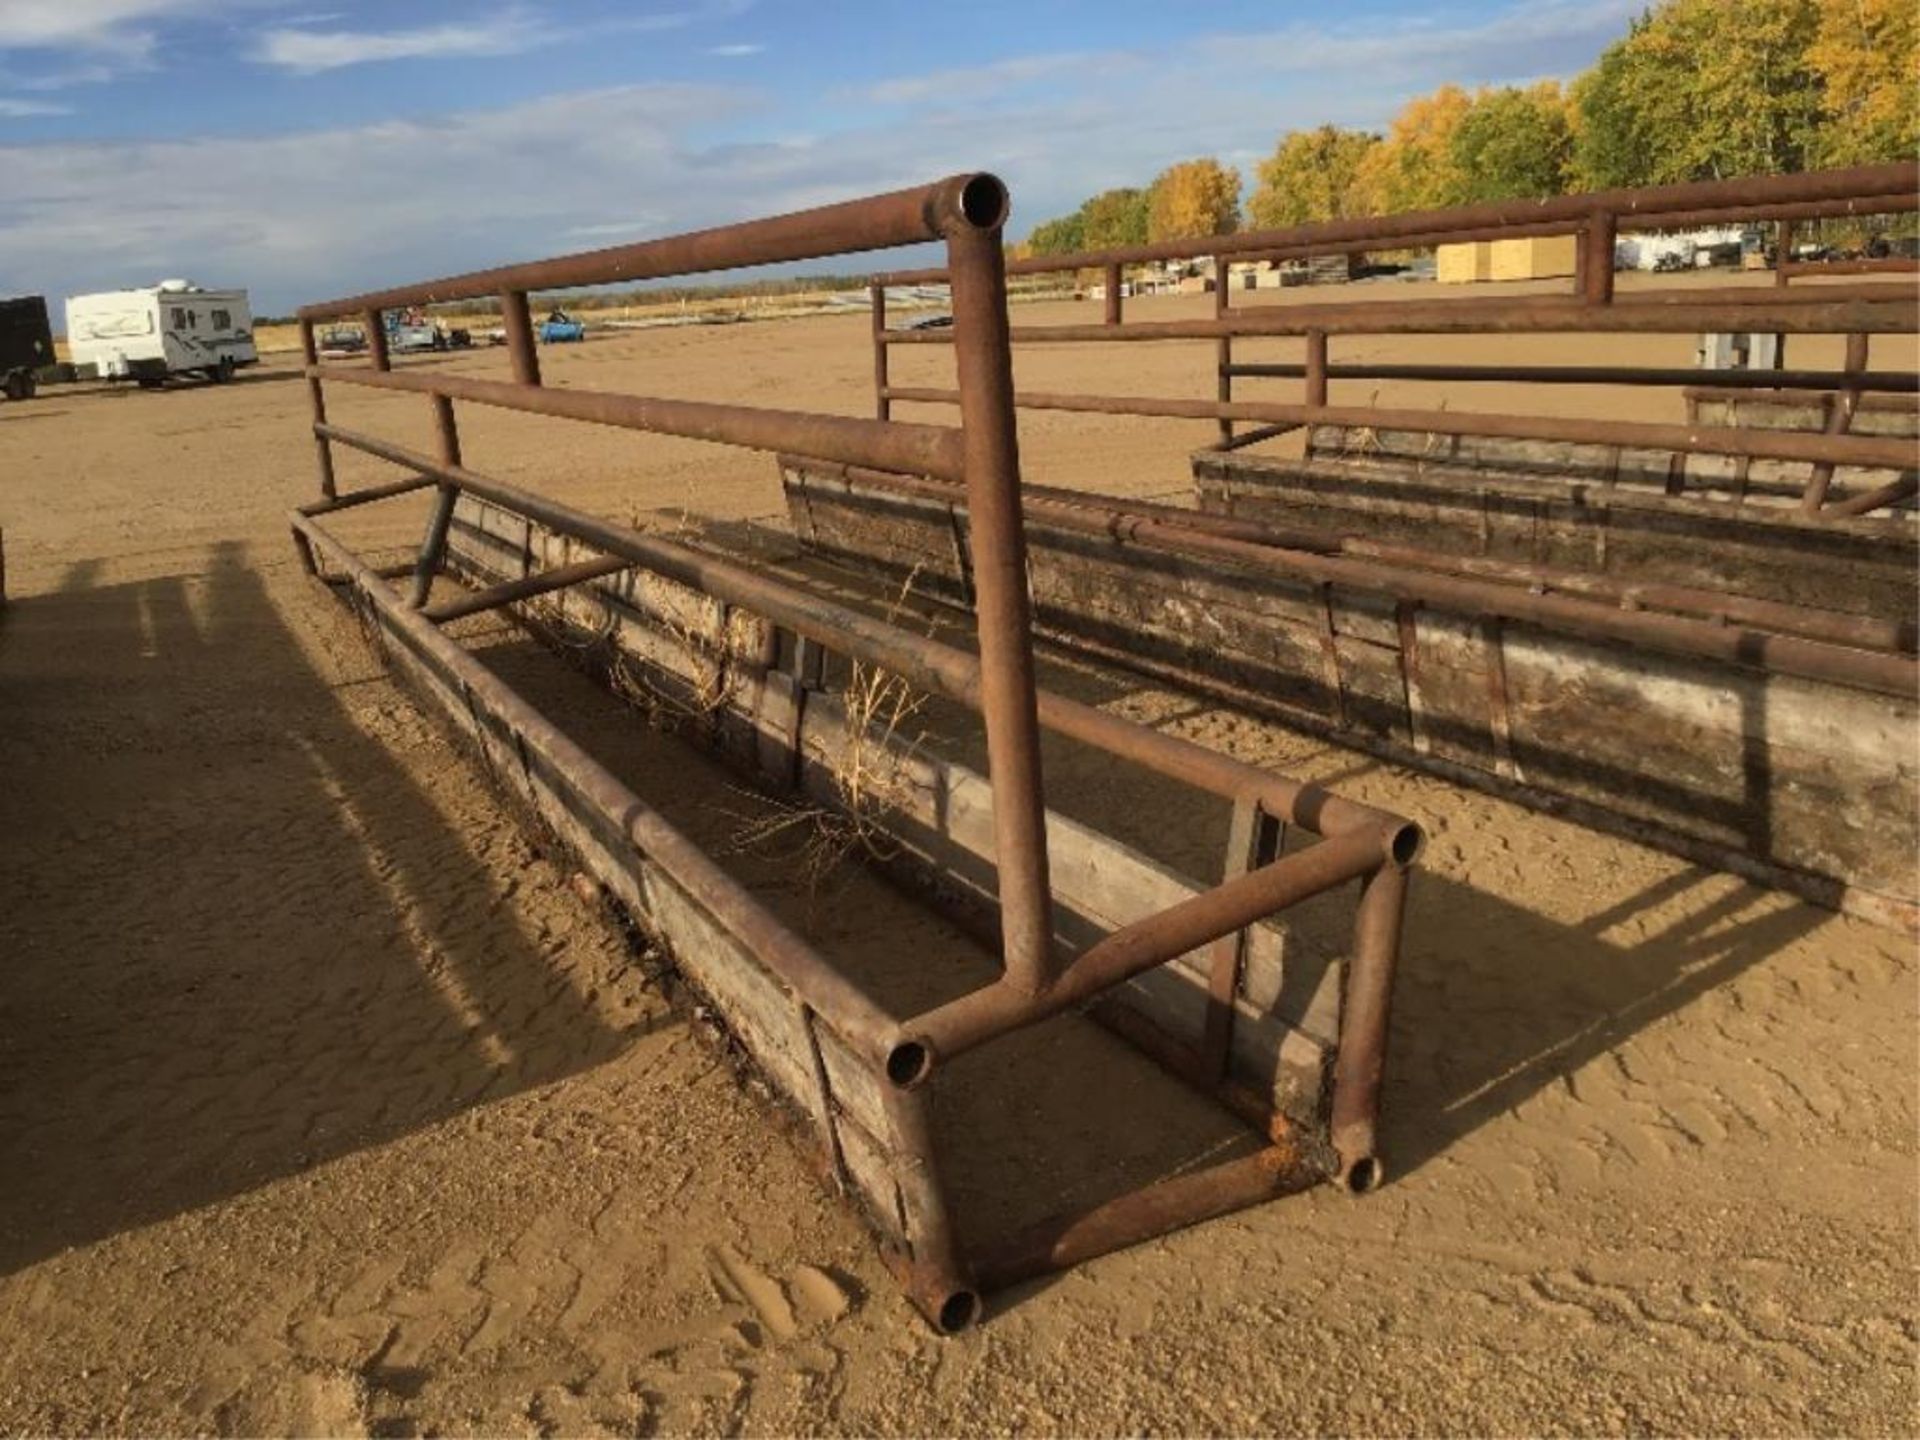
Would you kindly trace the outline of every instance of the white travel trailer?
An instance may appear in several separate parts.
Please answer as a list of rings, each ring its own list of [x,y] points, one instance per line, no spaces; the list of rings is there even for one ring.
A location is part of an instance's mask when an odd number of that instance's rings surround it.
[[[145,386],[158,386],[171,375],[196,374],[221,383],[230,379],[237,367],[258,363],[247,291],[204,289],[183,280],[166,280],[153,287],[70,297],[66,302],[66,332],[70,361],[77,367],[92,366],[101,379],[133,379]]]

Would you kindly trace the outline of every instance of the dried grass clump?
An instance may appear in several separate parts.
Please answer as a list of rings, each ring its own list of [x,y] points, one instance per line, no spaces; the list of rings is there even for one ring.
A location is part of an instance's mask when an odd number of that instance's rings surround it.
[[[737,852],[790,844],[792,858],[814,897],[846,861],[858,855],[885,863],[899,856],[901,846],[885,822],[887,812],[911,807],[917,787],[915,759],[926,732],[911,726],[928,699],[898,674],[855,660],[847,686],[839,695],[845,716],[844,743],[832,749],[814,742],[808,752],[832,783],[832,800],[818,802],[805,798],[759,798],[771,808],[754,814],[742,814],[731,847]]]
[[[736,850],[756,849],[781,841],[796,841],[795,859],[813,895],[850,858],[858,854],[884,863],[900,855],[901,845],[885,824],[887,812],[910,809],[923,782],[917,779],[919,755],[928,732],[916,722],[930,698],[898,674],[857,658],[851,661],[848,682],[838,694],[844,717],[843,741],[835,750],[815,742],[808,753],[832,783],[832,799],[821,803],[805,798],[772,800],[772,810],[745,817],[733,840]],[[915,567],[886,611],[888,621],[897,621],[920,572]]]

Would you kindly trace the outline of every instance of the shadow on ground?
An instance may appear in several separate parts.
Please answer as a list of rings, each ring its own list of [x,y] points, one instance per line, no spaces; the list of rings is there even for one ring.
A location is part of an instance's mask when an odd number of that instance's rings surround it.
[[[59,592],[16,600],[0,614],[0,896],[0,1273],[369,1146],[476,1103],[588,1067],[616,1052],[633,1034],[582,998],[564,936],[529,936],[476,856],[478,846],[525,846],[504,829],[469,834],[411,769],[350,720],[331,683],[313,671],[238,545],[220,545],[202,573],[100,588],[95,563],[76,562]]]

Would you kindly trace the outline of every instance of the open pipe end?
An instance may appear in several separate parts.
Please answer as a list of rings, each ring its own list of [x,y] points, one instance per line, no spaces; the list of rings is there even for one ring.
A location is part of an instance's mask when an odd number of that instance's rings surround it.
[[[973,1327],[985,1312],[982,1298],[977,1292],[970,1290],[956,1290],[947,1295],[936,1308],[931,1318],[942,1335],[957,1335]]]
[[[1387,850],[1392,863],[1402,868],[1412,865],[1424,850],[1425,836],[1423,829],[1416,823],[1409,821],[1401,824],[1390,832],[1387,841]]]
[[[884,1263],[901,1285],[911,1303],[937,1332],[944,1336],[957,1335],[975,1326],[984,1315],[984,1302],[970,1275],[912,1259],[902,1250],[889,1246],[883,1252]]]
[[[1374,1191],[1383,1183],[1385,1176],[1384,1168],[1377,1156],[1367,1155],[1358,1158],[1346,1169],[1342,1178],[1349,1192],[1355,1195],[1362,1195]]]
[[[924,1082],[934,1069],[935,1057],[931,1044],[924,1039],[910,1038],[898,1042],[888,1053],[885,1064],[888,1080],[903,1089],[914,1089]]]
[[[986,171],[952,177],[940,188],[936,214],[931,217],[933,228],[944,234],[956,229],[992,230],[1004,224],[1010,212],[1010,196],[1007,186],[999,177]]]

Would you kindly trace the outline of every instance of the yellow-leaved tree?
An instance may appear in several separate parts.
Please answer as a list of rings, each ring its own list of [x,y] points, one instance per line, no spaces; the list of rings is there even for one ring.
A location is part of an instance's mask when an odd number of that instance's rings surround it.
[[[1920,70],[1915,52],[1920,7],[1911,0],[1821,0],[1817,31],[1807,54],[1808,65],[1823,79],[1826,118],[1814,147],[1821,163],[1835,165],[1913,159],[1920,144]]]
[[[1354,179],[1352,201],[1360,214],[1382,214],[1438,208],[1462,202],[1465,185],[1455,157],[1454,134],[1473,107],[1473,99],[1461,87],[1450,84],[1408,102],[1394,117],[1385,140],[1364,154]]]
[[[1255,228],[1268,229],[1369,214],[1355,181],[1367,156],[1381,144],[1379,135],[1325,124],[1315,129],[1290,132],[1282,137],[1273,155],[1260,163],[1257,172],[1258,184],[1248,204],[1249,221]]]
[[[1150,241],[1193,238],[1231,232],[1238,227],[1241,180],[1237,171],[1212,158],[1201,158],[1173,165],[1158,175],[1149,192],[1147,235]]]

